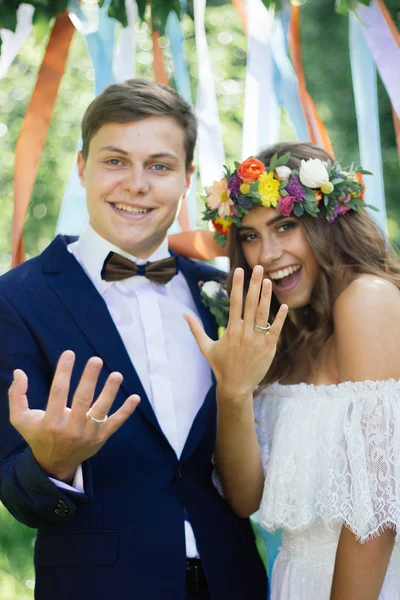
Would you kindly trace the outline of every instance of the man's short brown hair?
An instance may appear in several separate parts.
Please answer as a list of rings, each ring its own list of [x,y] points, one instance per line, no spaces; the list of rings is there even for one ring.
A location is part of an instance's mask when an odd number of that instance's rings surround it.
[[[104,124],[111,123],[126,123],[138,121],[155,116],[168,116],[174,119],[183,129],[185,137],[186,163],[186,169],[188,169],[193,160],[194,150],[197,137],[197,121],[191,107],[176,91],[169,87],[144,78],[135,78],[122,83],[110,85],[98,96],[93,100],[86,110],[82,122],[82,136],[83,142],[82,149],[83,159],[87,159],[91,139]]]

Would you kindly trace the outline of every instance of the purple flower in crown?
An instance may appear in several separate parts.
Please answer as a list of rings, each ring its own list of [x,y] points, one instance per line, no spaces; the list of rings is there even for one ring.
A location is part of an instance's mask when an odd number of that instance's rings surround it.
[[[244,209],[249,211],[250,209],[254,207],[254,202],[246,196],[240,195],[237,199],[236,201],[238,206],[239,206]]]
[[[350,207],[345,205],[346,204],[341,204],[338,202],[336,202],[331,216],[328,220],[328,223],[331,224],[337,219],[337,217],[342,215],[352,209]]]
[[[298,177],[293,175],[290,182],[286,185],[285,189],[290,196],[296,198],[297,201],[301,201],[306,197],[306,192]]]
[[[242,183],[242,181],[240,177],[236,174],[229,178],[228,181],[228,188],[230,191],[232,195],[236,195],[236,196],[240,195],[240,187]]]

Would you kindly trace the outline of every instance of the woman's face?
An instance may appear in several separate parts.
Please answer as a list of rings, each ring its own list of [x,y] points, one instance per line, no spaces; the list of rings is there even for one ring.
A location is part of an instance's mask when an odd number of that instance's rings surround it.
[[[272,281],[273,291],[279,302],[287,304],[290,309],[300,308],[309,304],[312,292],[317,280],[320,268],[312,249],[305,237],[299,219],[291,217],[283,217],[277,214],[273,208],[265,208],[260,206],[252,209],[242,220],[242,226],[238,231],[238,235],[245,258],[250,268],[258,264],[264,267],[265,276]]]

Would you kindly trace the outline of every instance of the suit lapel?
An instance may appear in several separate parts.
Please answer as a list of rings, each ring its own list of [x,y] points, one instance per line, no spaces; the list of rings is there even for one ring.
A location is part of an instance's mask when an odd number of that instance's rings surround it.
[[[121,338],[109,312],[105,302],[91,281],[71,253],[67,250],[65,242],[62,237],[58,236],[41,257],[43,271],[46,275],[48,283],[68,311],[72,316],[93,348],[95,354],[101,357],[108,371],[120,371],[124,377],[122,386],[127,394],[137,393],[142,398],[138,408],[161,435],[165,437],[158,423],[157,419],[140,380],[131,361]]]

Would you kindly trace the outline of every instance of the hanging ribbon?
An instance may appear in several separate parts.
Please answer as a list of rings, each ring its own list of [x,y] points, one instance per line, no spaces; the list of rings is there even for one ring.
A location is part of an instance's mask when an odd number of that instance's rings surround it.
[[[32,28],[32,19],[34,11],[34,6],[26,4],[21,4],[17,11],[17,23],[15,32],[5,29],[0,29],[0,34],[2,41],[0,60],[0,79],[5,76],[8,70],[28,36]]]
[[[382,229],[386,232],[386,212],[384,191],[379,119],[376,69],[373,58],[363,34],[363,26],[352,12],[350,16],[349,29],[350,57],[356,113],[361,164],[364,169],[371,171],[373,175],[368,177],[365,194],[365,201],[379,209],[378,213],[371,213]]]
[[[189,73],[184,50],[184,37],[180,19],[175,11],[171,11],[167,20],[166,31],[169,41],[169,45],[172,57],[174,68],[174,79],[178,93],[190,104],[192,104]],[[184,231],[188,231],[196,228],[196,217],[197,213],[196,206],[196,195],[197,179],[196,174],[193,174],[189,190],[180,210],[178,220],[174,222],[169,231],[169,235]],[[181,0],[182,11],[186,10],[186,0]]]
[[[154,60],[153,65],[154,75],[156,82],[161,83],[159,84],[169,85],[169,79],[165,69],[163,58],[162,50],[159,45],[160,31],[153,31],[152,35],[153,49],[153,56]]]
[[[205,30],[205,0],[194,0],[194,18],[198,75],[198,88],[196,106],[196,113],[198,121],[198,150],[200,177],[202,187],[209,185],[222,176],[225,159],[214,82]]]
[[[61,79],[64,72],[70,46],[74,31],[74,27],[66,11],[57,16],[46,50],[31,99],[26,112],[16,147],[14,189],[14,205],[12,247],[12,265],[15,266],[24,260],[23,235],[23,226],[30,200],[41,156],[47,135]]]
[[[364,25],[362,29],[365,38],[390,99],[393,107],[398,117],[400,117],[400,77],[399,73],[400,57],[400,35],[384,3],[380,0],[375,0],[369,7],[359,4],[357,12]]]
[[[299,90],[299,83],[292,64],[287,53],[287,44],[288,28],[286,24],[286,19],[290,19],[290,15],[291,7],[289,7],[288,14],[282,12],[275,20],[271,40],[271,47],[276,77],[275,89],[279,103],[284,106],[293,125],[298,139],[304,141],[308,141],[308,135],[307,124],[300,99]]]
[[[247,9],[248,43],[244,109],[242,145],[242,158],[244,159],[259,152],[264,147],[275,143],[279,140],[280,110],[275,93],[274,78],[274,70],[271,47],[271,38],[274,22],[274,10],[266,9],[261,0],[246,0]]]
[[[301,52],[300,27],[300,7],[296,5],[292,7],[292,14],[289,39],[293,66],[297,75],[299,83],[299,93],[304,115],[306,119],[309,136],[311,142],[322,147],[333,156],[333,149],[328,135],[315,107],[311,97],[307,92]]]
[[[108,16],[107,10],[111,0],[107,0],[101,8],[95,7],[90,14],[90,20],[85,21],[85,16],[81,11],[81,7],[70,4],[70,10],[74,12],[74,22],[78,29],[85,37],[90,57],[93,65],[95,76],[95,91],[96,95],[102,92],[108,85],[134,77],[135,59],[135,32],[134,27],[137,20],[137,8],[135,0],[125,0],[126,11],[128,19],[128,24],[126,28],[122,28],[115,60],[113,63],[116,21]],[[74,162],[69,179],[66,186],[55,233],[61,233],[65,235],[79,235],[85,226],[88,220],[85,191],[80,182],[75,156]],[[82,146],[82,140],[80,137],[77,144],[76,155]]]

